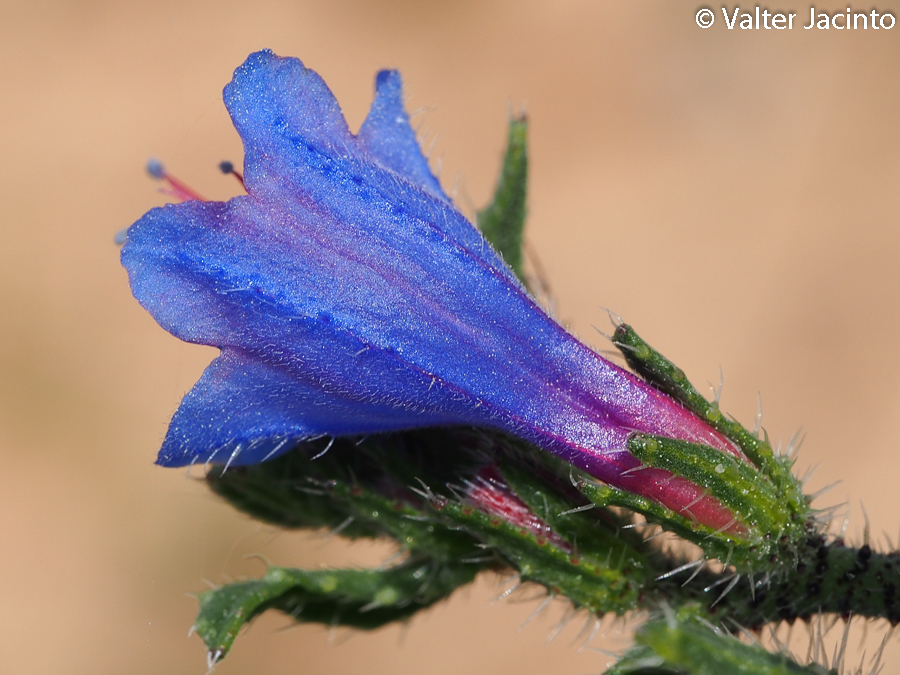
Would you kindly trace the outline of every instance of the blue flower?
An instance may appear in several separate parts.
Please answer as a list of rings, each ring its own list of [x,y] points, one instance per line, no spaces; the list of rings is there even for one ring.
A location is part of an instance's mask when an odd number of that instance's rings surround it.
[[[194,200],[151,210],[129,229],[122,256],[136,298],[166,330],[183,340],[218,347],[222,351],[183,400],[170,425],[157,462],[165,467],[207,462],[246,465],[268,460],[310,437],[366,434],[434,425],[477,425],[499,429],[529,440],[603,480],[678,507],[703,496],[702,488],[654,469],[623,475],[639,463],[624,447],[629,436],[636,431],[682,439],[737,453],[729,442],[679,404],[583,345],[544,313],[471,223],[454,208],[423,157],[403,106],[400,74],[391,70],[378,73],[372,109],[356,136],[350,132],[335,98],[318,75],[296,60],[264,51],[250,55],[224,90],[225,102],[244,144],[246,194],[224,203]],[[730,514],[705,519],[720,527]]]

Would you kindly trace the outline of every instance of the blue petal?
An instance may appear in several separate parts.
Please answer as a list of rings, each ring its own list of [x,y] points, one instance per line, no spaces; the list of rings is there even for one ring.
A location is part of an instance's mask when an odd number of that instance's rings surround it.
[[[161,465],[170,467],[210,461],[236,466],[253,464],[270,459],[293,448],[297,442],[322,435],[349,435],[391,431],[418,426],[448,424],[448,419],[440,415],[424,415],[416,410],[396,409],[387,417],[382,406],[355,400],[340,393],[329,392],[307,372],[299,371],[285,364],[273,365],[233,349],[226,349],[207,369],[199,381],[184,398],[172,420],[157,461]]]
[[[256,434],[358,433],[442,423],[492,424],[528,435],[537,422],[548,430],[567,426],[569,440],[602,447],[622,444],[622,433],[604,443],[597,434],[612,433],[601,407],[584,408],[596,398],[573,383],[588,383],[592,371],[628,384],[627,374],[612,370],[545,316],[518,287],[427,224],[407,219],[400,227],[377,228],[378,218],[366,217],[367,225],[352,226],[301,206],[261,204],[246,196],[225,204],[192,202],[152,210],[132,227],[122,255],[135,295],[166,329],[184,340],[233,349],[250,373],[281,373],[265,404],[291,411],[279,429],[248,424],[242,437],[229,425],[209,419],[236,416],[261,394],[258,379],[231,379],[228,404],[209,387],[222,377],[205,378],[187,398],[175,433],[166,443],[164,463],[172,464],[226,457],[218,448],[256,439]],[[334,413],[321,424],[304,418],[304,407],[314,409],[329,400]],[[347,426],[348,409],[369,426]],[[330,400],[333,393],[346,399],[349,409]],[[186,432],[197,419],[195,436]],[[598,392],[610,389],[597,383]]]
[[[449,202],[438,181],[431,172],[428,162],[422,153],[403,103],[402,79],[398,71],[382,70],[376,77],[376,95],[368,115],[357,135],[357,139],[371,157],[387,168],[405,176],[434,196]]]
[[[319,153],[336,156],[352,152],[353,138],[338,103],[330,90],[318,74],[304,67],[298,59],[277,57],[269,49],[251,54],[235,72],[233,81],[226,86],[223,93],[226,105],[245,143],[245,150],[263,150],[274,135],[299,145],[310,145]],[[245,164],[249,174],[245,176],[245,181],[253,182],[257,174],[256,169],[267,170],[253,157],[245,156]]]
[[[665,430],[665,414],[677,418],[680,409],[658,404],[659,394],[602,359],[572,338],[503,277],[424,224],[413,221],[385,233],[372,225],[352,227],[320,212],[310,214],[241,197],[224,204],[192,202],[152,210],[132,227],[122,255],[136,297],[167,329],[183,339],[224,348],[228,367],[216,365],[184,399],[159,460],[169,466],[208,461],[226,462],[240,443],[239,463],[262,461],[279,440],[319,434],[355,434],[439,424],[478,424],[498,427],[532,440],[593,471],[602,454],[621,449],[631,429]]]
[[[443,196],[417,146],[402,105],[399,77],[381,75],[374,108],[357,138],[350,133],[335,99],[320,78],[297,61],[261,52],[251,55],[225,90],[226,103],[245,144],[245,181],[249,194],[224,203],[189,202],[152,210],[131,227],[121,255],[137,298],[166,329],[184,340],[221,347],[224,352],[182,402],[158,461],[171,466],[204,461],[254,463],[291,445],[282,441],[322,434],[355,434],[439,424],[483,424],[515,433],[561,455],[603,479],[616,476],[631,459],[621,448],[633,429],[721,446],[725,439],[658,392],[590,351],[541,311],[476,230]]]
[[[245,183],[250,194],[267,201],[302,200],[310,208],[323,208],[339,219],[358,219],[362,213],[379,215],[386,220],[408,217],[427,222],[518,285],[517,279],[472,224],[453,208],[447,208],[448,201],[440,190],[418,148],[404,110],[402,123],[389,123],[388,114],[403,111],[399,78],[388,77],[379,85],[377,98],[358,138],[350,133],[336,100],[321,78],[295,58],[283,58],[264,50],[251,55],[235,72],[233,81],[223,90],[226,106],[245,145]],[[402,148],[394,153],[387,148],[396,140]]]

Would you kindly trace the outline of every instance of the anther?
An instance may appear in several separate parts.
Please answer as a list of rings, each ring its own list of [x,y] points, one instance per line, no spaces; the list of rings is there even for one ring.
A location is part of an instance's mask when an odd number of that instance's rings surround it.
[[[245,187],[242,174],[240,172],[236,171],[232,162],[224,160],[218,165],[222,173],[227,175],[230,174],[234,176],[240,183],[242,187]]]
[[[147,171],[154,179],[165,181],[169,187],[159,189],[161,193],[169,195],[181,201],[189,201],[193,200],[206,201],[203,197],[168,173],[160,161],[156,159],[150,159],[146,166]]]

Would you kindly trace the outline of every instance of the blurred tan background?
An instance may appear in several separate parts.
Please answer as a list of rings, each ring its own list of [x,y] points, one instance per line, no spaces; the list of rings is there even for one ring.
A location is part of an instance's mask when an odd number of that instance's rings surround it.
[[[204,673],[206,658],[199,638],[186,638],[205,579],[217,582],[263,572],[255,552],[283,566],[379,562],[390,550],[268,530],[226,508],[182,472],[152,466],[171,412],[215,352],[182,344],[162,331],[131,298],[112,235],[164,200],[142,170],[147,157],[160,157],[172,172],[212,199],[233,196],[237,186],[215,168],[220,159],[241,160],[240,146],[220,99],[221,88],[249,52],[264,47],[300,57],[332,86],[354,130],[366,115],[376,69],[395,66],[404,72],[410,109],[427,109],[417,118],[442,161],[446,188],[459,179],[458,203],[468,213],[487,202],[495,179],[509,109],[526,103],[531,119],[532,176],[528,240],[546,268],[563,319],[593,345],[607,347],[591,327],[609,325],[601,306],[616,310],[701,384],[725,374],[724,408],[751,425],[761,391],[765,426],[775,439],[787,439],[802,425],[808,434],[798,468],[821,463],[810,489],[844,480],[822,503],[851,502],[850,537],[862,541],[864,503],[874,541],[884,547],[884,531],[896,544],[900,400],[900,127],[900,25],[889,31],[726,31],[722,14],[708,31],[694,24],[695,4],[652,1],[459,2],[270,0],[234,2],[0,0],[0,543],[0,674]],[[490,604],[501,588],[499,579],[486,579],[406,626],[362,635],[304,626],[282,632],[288,620],[272,614],[254,624],[216,673],[601,673],[609,657],[571,645],[582,622],[545,645],[561,607],[519,629],[538,602]],[[615,650],[626,644],[608,624],[592,646]],[[871,625],[865,648],[875,649],[885,627]],[[810,4],[782,5],[806,23]],[[897,639],[888,648],[893,673],[900,667]],[[900,14],[897,0],[880,0],[877,9]]]

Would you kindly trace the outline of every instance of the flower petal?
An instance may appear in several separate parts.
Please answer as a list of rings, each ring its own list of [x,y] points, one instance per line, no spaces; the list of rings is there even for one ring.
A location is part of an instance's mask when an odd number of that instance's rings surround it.
[[[226,105],[245,144],[245,184],[252,188],[271,180],[277,175],[272,171],[272,162],[290,155],[290,144],[325,157],[355,154],[353,138],[338,103],[330,90],[318,74],[304,67],[298,59],[277,57],[269,50],[252,53],[235,72],[233,81],[225,87],[223,94]]]
[[[357,140],[370,157],[384,166],[406,177],[432,195],[449,202],[438,181],[431,172],[428,162],[422,153],[403,103],[402,79],[399,71],[383,70],[376,75],[376,94],[368,115],[357,134]]]
[[[121,255],[137,298],[167,330],[184,340],[221,347],[224,353],[183,400],[158,460],[168,466],[208,461],[252,464],[288,447],[280,441],[320,434],[355,434],[440,424],[490,425],[530,440],[602,479],[665,500],[674,489],[654,485],[664,480],[651,470],[622,475],[638,463],[625,449],[625,440],[635,431],[677,438],[740,454],[729,441],[664,394],[602,358],[570,335],[539,308],[472,225],[445,199],[417,147],[402,102],[399,77],[389,72],[379,77],[377,99],[358,137],[351,134],[332,95],[320,78],[297,61],[262,52],[250,56],[225,90],[226,102],[245,145],[245,182],[249,194],[224,203],[188,202],[152,210],[131,227]]]
[[[266,50],[253,54],[236,70],[233,81],[224,89],[225,104],[244,143],[245,157],[244,182],[250,195],[268,202],[299,201],[308,209],[325,209],[342,221],[358,219],[364,212],[369,219],[377,217],[388,228],[398,227],[407,218],[420,220],[470,250],[478,258],[518,284],[517,280],[472,224],[452,207],[428,169],[402,106],[401,79],[389,73],[379,76],[375,101],[358,137],[350,133],[335,99],[321,78],[295,58],[282,58]]]
[[[447,424],[450,420],[439,414],[424,414],[418,410],[394,409],[392,416],[385,416],[383,406],[367,401],[359,401],[341,392],[330,392],[315,380],[312,373],[299,371],[287,365],[275,366],[233,349],[226,349],[206,370],[200,380],[184,398],[172,420],[157,460],[158,464],[172,467],[205,462],[226,463],[235,466],[255,464],[275,457],[293,448],[300,441],[325,435],[349,435],[391,431],[418,426]]]
[[[291,410],[278,434],[358,433],[439,423],[487,424],[527,437],[596,474],[613,459],[602,454],[621,449],[634,429],[711,444],[721,441],[710,428],[657,391],[597,356],[546,316],[516,285],[422,222],[410,220],[383,233],[374,218],[366,225],[353,225],[294,204],[260,204],[250,196],[223,203],[189,202],[152,210],[132,227],[121,257],[130,274],[134,294],[165,328],[184,340],[234,349],[250,370],[282,369],[285,380],[308,378],[325,401],[327,392],[340,392],[347,400],[378,407],[382,419],[368,428],[347,428],[341,408],[336,407],[329,426],[310,426],[297,406],[318,405],[307,384],[297,391],[279,383],[283,406]],[[177,435],[183,463],[224,457],[216,444],[232,441],[233,432],[212,439],[200,421],[194,439],[184,423]],[[215,395],[206,402],[211,410],[235,415],[260,393],[253,378],[232,382],[228,408]],[[208,389],[203,387],[189,395],[193,411],[201,404]],[[166,463],[176,463],[174,446],[167,440]],[[201,413],[196,418],[205,421],[213,413]]]

